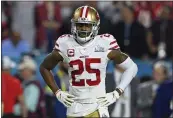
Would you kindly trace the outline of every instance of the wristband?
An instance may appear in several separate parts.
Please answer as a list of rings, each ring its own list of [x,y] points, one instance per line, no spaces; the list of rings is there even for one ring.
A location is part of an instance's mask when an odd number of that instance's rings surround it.
[[[119,88],[114,89],[119,93],[119,96],[121,96],[123,92],[123,90]]]
[[[61,89],[58,89],[54,94],[56,95],[60,90],[61,92]]]

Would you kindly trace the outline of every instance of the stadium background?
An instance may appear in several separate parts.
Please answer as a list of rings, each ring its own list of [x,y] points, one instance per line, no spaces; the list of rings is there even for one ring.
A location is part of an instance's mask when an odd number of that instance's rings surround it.
[[[44,82],[39,72],[39,65],[47,54],[53,50],[55,40],[63,34],[70,33],[70,20],[74,9],[82,5],[90,5],[96,8],[100,14],[101,22],[99,34],[108,33],[114,35],[122,50],[127,53],[133,58],[139,69],[136,77],[126,91],[125,94],[117,104],[111,108],[111,116],[134,117],[151,116],[151,107],[153,99],[150,96],[152,88],[153,82],[152,76],[153,66],[154,63],[159,60],[163,60],[167,62],[169,70],[169,77],[172,78],[172,63],[173,57],[172,53],[173,39],[173,2],[169,1],[159,2],[146,2],[144,1],[140,2],[128,1],[124,2],[120,1],[98,2],[90,1],[82,2],[84,1],[70,2],[51,2],[17,1],[19,2],[2,1],[2,13],[1,26],[2,56],[8,56],[17,64],[11,71],[12,75],[16,76],[19,72],[18,67],[22,59],[28,55],[36,62],[36,78],[40,83],[46,95],[46,100],[47,118],[53,118],[62,114],[65,115],[65,109],[56,99]],[[65,70],[61,69],[57,66],[53,71],[57,83],[63,90],[67,90],[68,86],[67,81],[63,81],[64,78],[69,78],[64,75]],[[107,69],[107,75],[117,85],[120,74],[120,70],[118,68],[114,68],[113,62],[109,62]],[[16,37],[20,39],[17,43],[16,51],[8,42],[12,40],[17,40]],[[128,26],[123,25],[127,22],[133,22],[133,28],[129,29]],[[107,89],[111,90],[110,86],[113,82],[109,80],[107,84],[108,85]],[[141,84],[146,82],[148,84],[144,87],[140,87]],[[166,26],[163,21],[169,21]],[[14,37],[11,37],[12,33]],[[142,100],[142,103],[138,102]]]

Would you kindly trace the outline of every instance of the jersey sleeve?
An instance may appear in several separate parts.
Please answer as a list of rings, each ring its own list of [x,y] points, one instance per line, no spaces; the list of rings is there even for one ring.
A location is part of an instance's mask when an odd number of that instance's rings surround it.
[[[110,38],[108,39],[109,47],[108,45],[108,50],[111,50],[109,51],[119,49],[121,48],[119,46],[116,39],[111,35],[110,34]]]
[[[106,54],[109,55],[107,54],[113,50],[120,49],[119,45],[118,45],[117,41],[114,37],[113,35],[109,34],[103,34],[99,37],[103,39],[101,40],[104,40],[105,50],[106,48]]]
[[[64,40],[60,37],[56,40],[55,45],[53,49],[59,52],[62,52],[62,48],[61,48],[63,44],[61,43],[63,43],[62,40]]]
[[[66,41],[68,40],[69,36],[68,33],[67,35],[63,35],[58,38],[55,43],[55,45],[53,49],[54,50],[58,51],[60,55],[64,58],[65,58],[65,52],[66,46],[67,48]]]
[[[106,53],[104,53],[108,60],[110,59],[106,56],[113,50],[117,50],[121,48],[119,46],[117,42],[117,41],[114,37],[113,35],[106,33],[107,34],[98,35],[100,39],[100,45],[102,45],[103,46],[105,51],[104,52]]]

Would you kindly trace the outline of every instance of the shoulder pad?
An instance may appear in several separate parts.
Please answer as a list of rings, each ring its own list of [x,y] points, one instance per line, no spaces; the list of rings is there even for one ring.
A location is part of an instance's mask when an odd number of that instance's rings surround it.
[[[70,38],[72,36],[69,34],[63,34],[65,35],[61,35],[57,40],[64,40]]]
[[[60,46],[64,45],[64,43],[72,36],[69,34],[66,34],[62,35],[56,40],[54,49],[60,51]]]
[[[109,46],[108,45],[109,49],[109,50],[118,49],[120,48],[118,44],[116,39],[115,39],[113,35],[107,33],[105,34],[99,35],[101,39],[106,40],[106,42],[107,42]]]

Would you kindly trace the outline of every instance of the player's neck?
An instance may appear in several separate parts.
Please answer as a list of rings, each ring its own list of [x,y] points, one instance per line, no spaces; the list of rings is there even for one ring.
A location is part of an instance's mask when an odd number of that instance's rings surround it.
[[[94,38],[92,39],[87,42],[83,44],[80,43],[75,39],[78,44],[83,47],[92,45],[94,41]]]

